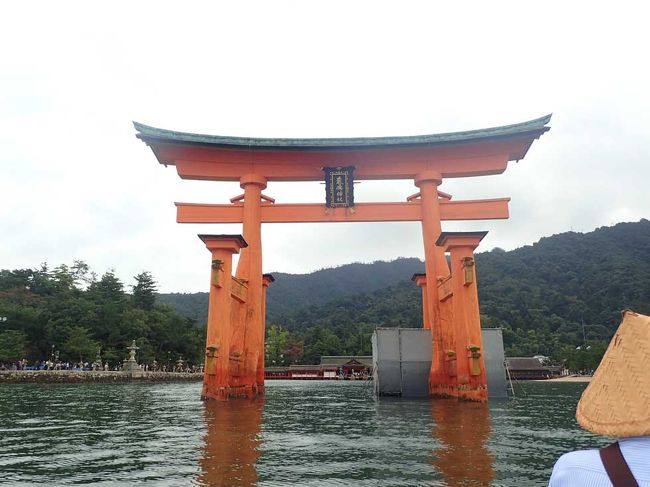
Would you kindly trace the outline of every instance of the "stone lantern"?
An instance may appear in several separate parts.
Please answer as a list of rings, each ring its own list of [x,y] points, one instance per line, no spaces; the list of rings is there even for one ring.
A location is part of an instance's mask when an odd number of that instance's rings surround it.
[[[129,358],[123,361],[123,371],[131,373],[137,372],[141,371],[139,367],[136,360],[136,352],[139,348],[136,344],[136,340],[133,340],[131,345],[126,349],[129,350]]]

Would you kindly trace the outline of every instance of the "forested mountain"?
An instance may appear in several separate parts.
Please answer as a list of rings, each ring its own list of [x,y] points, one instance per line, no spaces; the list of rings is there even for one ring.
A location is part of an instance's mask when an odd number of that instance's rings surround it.
[[[627,307],[650,315],[650,221],[644,219],[635,223],[623,223],[584,234],[569,232],[542,239],[533,245],[507,252],[497,249],[476,255],[479,292],[483,325],[504,327],[504,338],[508,354],[515,355],[546,354],[562,359],[573,353],[577,346],[586,345],[600,351],[618,324],[621,310]],[[288,355],[304,362],[316,360],[320,354],[369,353],[369,336],[375,326],[421,326],[421,306],[420,291],[409,279],[414,272],[423,272],[423,263],[416,259],[399,259],[390,263],[354,264],[301,276],[275,273],[276,281],[269,289],[268,301],[274,303],[267,316],[267,324],[279,326],[269,336],[277,336],[284,329],[283,339],[293,351]],[[205,297],[200,309],[205,310],[207,303]],[[295,350],[302,347],[302,355]]]
[[[416,258],[400,258],[390,262],[381,261],[370,264],[353,263],[334,268],[323,269],[309,274],[272,273],[276,280],[267,290],[267,321],[274,321],[299,308],[322,304],[341,296],[370,292],[392,285],[422,270],[423,262]],[[207,318],[208,293],[205,293],[181,293],[159,294],[157,298],[159,303],[170,305],[180,313],[204,324]]]
[[[509,252],[494,251],[477,255],[477,263],[479,290],[484,326],[501,326],[514,330],[523,330],[530,334],[554,335],[560,342],[578,344],[585,339],[609,339],[619,324],[621,310],[629,308],[650,315],[650,221],[644,219],[636,223],[623,223],[610,227],[603,227],[586,234],[570,232],[542,239],[538,243]]]

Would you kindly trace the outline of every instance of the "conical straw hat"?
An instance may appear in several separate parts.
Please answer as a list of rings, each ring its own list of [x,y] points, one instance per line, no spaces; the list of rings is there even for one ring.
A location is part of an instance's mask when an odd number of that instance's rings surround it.
[[[638,314],[631,311],[623,311],[623,319],[589,385],[584,392],[577,406],[576,419],[583,428],[597,434],[617,438],[650,435],[650,317]]]

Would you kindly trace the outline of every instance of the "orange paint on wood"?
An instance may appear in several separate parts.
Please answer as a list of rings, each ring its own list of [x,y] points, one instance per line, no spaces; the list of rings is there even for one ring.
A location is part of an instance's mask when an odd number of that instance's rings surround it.
[[[246,373],[244,359],[245,327],[245,320],[246,310],[245,303],[239,301],[233,298],[231,302],[231,311],[230,315],[231,331],[231,346],[229,359],[231,387],[238,388],[245,388],[247,384],[250,385],[246,380]]]
[[[473,253],[487,232],[445,232],[437,242],[450,252],[451,271],[453,291],[452,307],[453,327],[455,334],[455,349],[457,361],[458,398],[483,402],[487,401],[487,384],[481,330],[480,315]]]
[[[439,285],[439,298],[442,303],[447,300],[453,296],[453,291],[451,279],[451,275],[446,278],[447,279],[440,280]]]
[[[446,178],[480,176],[499,174],[503,173],[507,167],[508,157],[506,153],[474,159],[452,159],[436,160],[433,164],[429,158],[415,163],[403,158],[398,165],[393,159],[369,165],[365,159],[343,155],[336,157],[325,157],[311,164],[273,164],[265,162],[239,164],[210,162],[191,160],[180,160],[175,163],[177,172],[182,179],[199,180],[237,181],[242,175],[254,170],[269,175],[269,181],[319,181],[323,179],[322,166],[338,166],[342,164],[355,166],[354,179],[363,180],[386,179],[412,179],[416,174],[433,167]]]
[[[247,301],[248,289],[246,285],[241,281],[234,277],[231,277],[231,296],[239,302],[244,303]]]
[[[238,315],[239,326],[243,328],[243,343],[237,344],[242,346],[243,373],[238,377],[239,385],[249,390],[252,397],[263,392],[263,368],[258,370],[264,358],[259,356],[264,354],[264,322],[262,310],[263,299],[262,254],[261,229],[261,192],[266,186],[266,179],[261,174],[251,173],[241,177],[240,185],[244,191],[242,220],[244,237],[248,243],[248,247],[242,251],[236,274],[237,278],[245,280],[247,284],[247,300],[242,306],[244,311]]]
[[[522,159],[530,144],[530,135],[505,140],[491,140],[439,146],[391,147],[339,150],[294,150],[278,149],[274,150],[209,147],[162,143],[157,145],[155,151],[159,159],[166,164],[175,165],[180,178],[202,180],[237,181],[250,172],[262,173],[270,181],[317,181],[323,179],[322,166],[355,165],[355,179],[411,179],[426,170],[436,170],[443,178],[479,176],[503,173],[506,169],[508,161]]]
[[[448,273],[448,268],[441,249],[437,247],[435,243],[441,231],[440,216],[440,209],[437,188],[441,181],[441,176],[434,171],[426,171],[416,177],[415,184],[419,187],[421,195],[421,215],[425,260],[425,271],[427,283],[436,283],[439,277],[446,277]],[[453,387],[454,379],[450,377],[445,359],[445,348],[448,344],[447,331],[443,329],[437,285],[426,285],[426,292],[427,313],[432,333],[432,366],[429,381],[430,394],[444,396],[453,395]]]
[[[231,317],[232,255],[239,252],[247,243],[239,236],[213,235],[200,235],[201,238],[212,255],[211,275],[206,340],[205,370],[202,394],[203,399],[225,399],[231,395],[231,374],[229,360],[231,348]]]
[[[422,213],[421,200],[409,202],[370,203],[356,203],[352,211],[348,208],[328,208],[323,204],[261,204],[261,223],[330,222],[420,221]],[[461,220],[505,219],[509,217],[508,205],[510,198],[458,201],[438,200],[440,217],[442,221]],[[177,223],[241,223],[243,219],[243,204],[209,204],[177,203]]]

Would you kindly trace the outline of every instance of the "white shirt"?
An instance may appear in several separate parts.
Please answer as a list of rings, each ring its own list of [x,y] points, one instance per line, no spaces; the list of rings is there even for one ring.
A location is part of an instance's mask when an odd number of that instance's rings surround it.
[[[585,450],[567,453],[561,456],[556,463],[550,478],[549,487],[613,487],[603,465],[598,450]],[[620,449],[631,471],[640,487],[650,487],[650,436],[626,438],[619,440]]]

